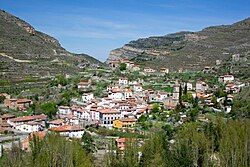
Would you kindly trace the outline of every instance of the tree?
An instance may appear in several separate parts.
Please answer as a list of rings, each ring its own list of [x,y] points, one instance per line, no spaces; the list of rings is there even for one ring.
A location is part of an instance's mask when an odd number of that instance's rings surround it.
[[[174,142],[170,144],[167,135],[163,130],[155,131],[150,134],[142,147],[138,149],[138,147],[134,148],[126,153],[126,151],[121,154],[117,151],[112,151],[109,158],[110,162],[107,166],[132,166],[130,165],[138,166],[138,160],[135,155],[138,150],[141,150],[142,154],[141,158],[139,160],[139,166],[155,167],[153,166],[168,167],[176,166],[180,167],[193,166],[232,166],[249,167],[249,152],[250,130],[250,119],[236,120],[229,120],[225,121],[219,118],[209,123],[191,122],[187,123],[175,130],[173,136]],[[171,128],[166,127],[167,131]]]
[[[166,138],[166,133],[165,135],[164,131],[159,131],[152,134],[149,139],[142,148],[142,156],[140,161],[141,166],[151,166],[149,167],[158,166],[167,166],[164,164],[167,164],[166,158],[168,155],[168,144]]]
[[[126,69],[127,65],[125,63],[121,63],[119,68],[120,70],[121,71],[127,70]]]
[[[185,94],[183,95],[187,94],[187,83],[185,83],[183,94]]]
[[[57,75],[53,81],[51,81],[50,85],[53,86],[57,86],[59,84],[63,86],[67,85],[67,80],[64,76],[60,75]]]
[[[88,153],[93,153],[95,151],[95,147],[93,138],[92,138],[90,133],[86,132],[82,135],[82,139],[83,147],[86,151]]]
[[[193,98],[192,93],[188,92],[188,93],[182,95],[182,101],[191,103],[193,100]]]
[[[235,119],[250,118],[250,88],[248,87],[244,89],[240,92],[240,94],[236,96],[233,104],[232,111],[228,114]]]
[[[168,124],[165,125],[161,128],[165,131],[166,135],[168,138],[169,140],[173,135],[174,131],[172,126]]]
[[[160,105],[155,103],[155,105],[154,103],[152,108],[152,110],[151,108],[152,113],[157,113],[161,111],[161,109]]]
[[[44,114],[45,114],[50,118],[51,118],[56,115],[57,111],[57,107],[55,102],[47,102],[45,103],[44,103],[40,106],[42,107],[40,107]]]
[[[60,166],[71,167],[90,167],[94,166],[92,160],[92,156],[86,153],[79,141],[75,140],[70,141],[63,137],[59,136],[59,134],[55,134],[51,133],[46,135],[43,139],[39,139],[38,137],[34,136],[30,142],[30,152],[25,152],[20,149],[20,146],[16,146],[12,147],[11,151],[5,152],[3,157],[0,158],[0,166],[6,166],[10,167],[25,166],[48,167],[56,167]]]
[[[147,117],[145,115],[141,115],[138,120],[138,122],[143,122],[147,121]]]
[[[179,90],[179,99],[181,105],[182,103],[182,87],[180,83]]]
[[[228,94],[222,90],[224,89],[218,88],[214,93],[215,96],[219,98],[220,97],[224,97]]]
[[[194,107],[197,107],[198,105],[199,100],[197,96],[195,98],[194,97],[192,102]]]
[[[196,121],[196,118],[199,112],[199,110],[196,106],[196,108],[190,109],[192,110],[188,112],[190,113],[188,113],[190,117],[191,122],[192,121]]]
[[[3,103],[5,99],[5,96],[0,96],[0,103]]]

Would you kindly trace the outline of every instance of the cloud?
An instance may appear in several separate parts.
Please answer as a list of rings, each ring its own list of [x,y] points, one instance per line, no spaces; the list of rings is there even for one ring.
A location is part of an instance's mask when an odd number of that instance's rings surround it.
[[[132,29],[136,27],[135,25],[123,23],[122,22],[118,22],[110,20],[106,20],[97,18],[89,17],[83,17],[82,16],[81,21],[83,21],[85,25],[86,24],[90,26],[96,26],[106,28],[114,29],[118,30],[125,29]]]

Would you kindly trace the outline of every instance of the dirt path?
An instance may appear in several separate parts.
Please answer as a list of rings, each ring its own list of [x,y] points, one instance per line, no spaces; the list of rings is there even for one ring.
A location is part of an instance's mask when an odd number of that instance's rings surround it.
[[[0,55],[8,58],[13,60],[17,62],[25,63],[29,63],[33,61],[28,60],[24,60],[16,59],[12,57],[7,55],[4,53],[0,53]]]

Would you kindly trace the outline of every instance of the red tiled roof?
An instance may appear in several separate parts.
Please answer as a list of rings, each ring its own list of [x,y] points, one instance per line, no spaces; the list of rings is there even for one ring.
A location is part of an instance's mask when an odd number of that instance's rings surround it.
[[[69,109],[71,107],[67,106],[59,106],[59,108],[64,109]]]
[[[61,124],[65,121],[62,119],[55,119],[57,120],[53,120],[48,123],[50,124],[54,124],[59,125],[57,124]]]
[[[44,120],[48,117],[46,115],[42,114],[40,115],[26,116],[14,118],[10,120],[13,122],[23,122],[36,120],[41,119],[39,120]]]
[[[122,122],[136,122],[138,120],[134,118],[124,118],[122,119],[118,119]]]
[[[82,81],[77,84],[79,85],[89,85],[91,83],[88,81]]]
[[[99,112],[103,114],[107,114],[120,113],[120,111],[113,109],[98,109],[98,113]]]
[[[126,139],[127,138],[120,138],[115,140],[117,141],[115,142],[124,143],[125,143]]]
[[[113,92],[111,93],[117,93],[121,92],[121,89],[117,88],[113,88],[111,91]]]
[[[54,127],[49,129],[50,131],[61,132],[77,131],[80,131],[85,130],[79,126],[64,125],[63,125],[59,127]]]
[[[15,116],[16,115],[8,114],[5,114],[1,115],[2,120],[3,119],[10,118],[14,118]]]
[[[33,101],[29,99],[24,98],[23,99],[19,99],[18,98],[17,103],[31,103]]]

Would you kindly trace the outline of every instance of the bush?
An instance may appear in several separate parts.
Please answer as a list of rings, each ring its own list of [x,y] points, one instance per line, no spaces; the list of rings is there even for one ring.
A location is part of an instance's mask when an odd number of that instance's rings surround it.
[[[121,63],[119,68],[120,70],[121,71],[127,70],[126,69],[126,64],[125,63]]]

